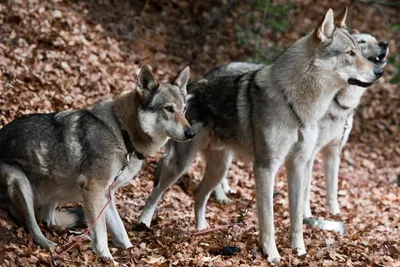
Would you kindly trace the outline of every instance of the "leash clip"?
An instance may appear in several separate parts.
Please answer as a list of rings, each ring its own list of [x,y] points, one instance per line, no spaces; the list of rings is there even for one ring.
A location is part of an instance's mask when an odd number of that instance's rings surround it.
[[[131,153],[126,154],[125,162],[120,169],[114,179],[115,182],[122,174],[128,165],[132,157],[135,153],[135,151]]]

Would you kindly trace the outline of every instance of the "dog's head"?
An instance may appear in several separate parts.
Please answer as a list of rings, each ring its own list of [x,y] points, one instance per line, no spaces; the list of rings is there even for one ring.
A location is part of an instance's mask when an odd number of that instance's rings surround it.
[[[387,61],[387,56],[389,52],[389,47],[387,41],[382,41],[378,42],[376,38],[370,34],[363,33],[359,33],[359,32],[354,30],[353,34],[352,34],[355,39],[360,46],[361,50],[363,56],[376,65],[382,68],[386,65]]]
[[[324,18],[314,31],[314,40],[317,45],[317,53],[315,61],[315,65],[329,71],[333,71],[337,78],[345,81],[349,84],[365,87],[369,87],[374,82],[382,76],[383,72],[381,67],[375,65],[363,57],[360,46],[354,38],[346,29],[345,23],[347,12],[347,8],[334,20],[333,12],[330,8]]]
[[[195,133],[191,126],[185,117],[186,105],[186,87],[190,74],[189,67],[186,67],[175,79],[173,83],[158,83],[148,66],[144,66],[139,73],[136,91],[140,100],[139,117],[142,126],[147,134],[153,137],[162,137],[166,136],[177,141],[188,141],[194,137]]]

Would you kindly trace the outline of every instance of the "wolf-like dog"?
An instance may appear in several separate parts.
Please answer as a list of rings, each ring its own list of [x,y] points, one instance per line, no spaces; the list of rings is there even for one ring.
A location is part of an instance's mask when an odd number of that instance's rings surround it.
[[[49,226],[54,225],[54,212],[59,202],[74,202],[82,200],[87,223],[91,225],[106,202],[119,187],[129,182],[137,173],[141,167],[144,156],[153,154],[163,146],[169,138],[179,141],[188,141],[196,135],[185,117],[186,101],[186,86],[190,75],[188,67],[183,70],[172,83],[159,84],[148,66],[144,66],[139,73],[136,89],[122,94],[114,99],[100,102],[92,107],[74,111],[64,111],[56,113],[27,115],[16,119],[0,130],[0,207],[5,208],[15,217],[23,223],[36,243],[45,248],[57,245],[45,237],[38,226],[37,220],[46,222]],[[112,198],[105,211],[94,225],[91,235],[93,249],[98,255],[112,258],[107,241],[107,226],[116,247],[127,248],[132,246]],[[118,172],[124,170],[115,182],[109,194],[109,188]],[[125,170],[120,168],[126,164]]]
[[[186,116],[196,132],[196,137],[189,143],[168,142],[163,156],[156,170],[155,187],[147,200],[139,221],[149,226],[157,204],[163,194],[180,176],[190,165],[193,158],[198,151],[202,152],[207,163],[214,162],[206,167],[204,177],[196,190],[195,207],[196,227],[200,230],[206,228],[205,211],[206,203],[211,192],[221,181],[228,169],[232,152],[253,161],[256,184],[256,194],[259,231],[259,242],[263,251],[271,262],[279,262],[280,258],[274,238],[275,232],[273,216],[273,185],[275,176],[280,166],[286,161],[288,172],[290,213],[291,225],[290,229],[291,247],[300,255],[306,253],[303,237],[302,215],[304,199],[306,167],[318,137],[318,121],[324,115],[337,92],[348,84],[356,84],[366,87],[370,85],[382,75],[382,69],[375,66],[361,55],[360,48],[354,38],[344,29],[347,10],[334,21],[333,12],[330,8],[325,16],[312,32],[298,40],[269,66],[237,76],[218,77],[213,79],[202,79],[188,85],[187,112]]]
[[[329,212],[333,215],[338,214],[340,211],[337,199],[338,177],[341,151],[346,143],[351,130],[354,112],[358,105],[361,97],[367,88],[361,88],[355,85],[348,85],[337,93],[327,112],[318,124],[319,128],[318,140],[311,159],[308,166],[309,176],[308,185],[306,191],[304,207],[304,217],[311,217],[310,200],[310,187],[312,175],[312,168],[315,157],[318,152],[322,150],[325,169],[325,175],[327,186],[327,200]],[[387,40],[378,42],[376,38],[370,34],[365,33],[353,32],[352,36],[354,37],[360,46],[362,55],[370,61],[382,68],[386,65],[386,61],[389,51]],[[264,65],[260,64],[241,62],[235,62],[223,66],[217,67],[206,74],[205,79],[210,79],[214,77],[234,75],[241,74],[253,70],[261,69]],[[229,202],[230,200],[226,195],[231,189],[225,177],[223,181],[214,191],[217,201],[222,202]]]

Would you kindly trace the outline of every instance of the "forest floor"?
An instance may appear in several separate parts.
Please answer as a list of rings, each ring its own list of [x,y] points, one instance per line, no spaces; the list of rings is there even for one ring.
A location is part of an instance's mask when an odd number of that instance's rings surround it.
[[[245,61],[254,55],[256,42],[249,37],[246,45],[238,42],[239,29],[259,28],[263,13],[253,10],[250,4],[232,0],[200,1],[54,0],[16,0],[0,2],[0,127],[23,114],[81,108],[134,87],[138,71],[143,64],[150,64],[160,81],[167,81],[187,65],[191,66],[191,80],[197,79],[213,67],[233,61]],[[388,64],[382,78],[369,89],[355,115],[355,123],[350,139],[343,152],[340,171],[339,198],[341,209],[340,215],[332,217],[327,212],[325,201],[326,190],[320,158],[315,164],[311,198],[313,213],[315,217],[345,221],[347,235],[305,227],[305,240],[309,255],[299,258],[292,254],[289,242],[289,217],[286,179],[284,170],[277,177],[274,204],[277,246],[284,266],[400,266],[400,188],[395,184],[400,172],[400,87],[391,83],[396,67]],[[231,227],[201,235],[194,235],[193,190],[201,178],[204,167],[201,157],[196,159],[190,172],[168,191],[159,205],[157,214],[150,231],[141,231],[135,226],[145,201],[152,188],[155,168],[161,153],[148,157],[140,173],[116,194],[117,205],[134,247],[127,250],[119,250],[110,245],[115,261],[135,266],[268,266],[258,244],[258,232],[254,201],[244,217],[244,225]],[[283,31],[275,31],[268,27],[261,27],[259,47],[271,47],[270,57],[313,29],[330,6],[337,13],[349,4],[349,26],[363,32],[373,33],[379,40],[389,40],[391,55],[399,52],[400,34],[390,28],[389,23],[399,23],[399,8],[361,3],[367,1],[317,1],[305,1],[295,0],[288,17],[289,26]],[[84,241],[71,251],[64,250],[77,238],[66,230],[55,227],[48,229],[42,225],[44,235],[60,245],[50,250],[42,249],[33,243],[27,232],[4,211],[0,209],[0,266],[84,266],[101,266],[109,264],[107,260],[96,257],[91,250],[89,241]],[[227,225],[235,222],[254,196],[254,176],[250,165],[236,160],[229,172],[228,179],[238,194],[231,195],[232,203],[221,205],[211,198],[207,207],[207,218],[211,227]],[[234,256],[223,256],[220,252],[223,246],[237,246],[242,250]]]

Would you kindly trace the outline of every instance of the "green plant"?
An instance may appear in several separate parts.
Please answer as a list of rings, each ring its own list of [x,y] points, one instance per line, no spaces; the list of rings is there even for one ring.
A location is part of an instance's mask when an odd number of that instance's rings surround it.
[[[262,37],[265,29],[269,29],[275,34],[286,30],[290,25],[288,17],[289,13],[293,6],[291,2],[286,2],[278,4],[274,4],[272,0],[255,0],[252,6],[252,11],[244,14],[245,18],[249,22],[247,26],[243,27],[239,25],[235,27],[237,35],[237,43],[244,47],[248,47],[254,50],[253,54],[249,57],[248,61],[258,63],[269,64],[276,56],[282,52],[282,49],[272,45],[267,46],[262,43]]]
[[[400,56],[398,55],[391,55],[393,56],[389,57],[388,64],[391,64],[395,66],[395,71],[394,71],[392,80],[389,82],[394,83],[400,83]]]
[[[400,31],[400,24],[393,24],[392,27],[392,31]]]

